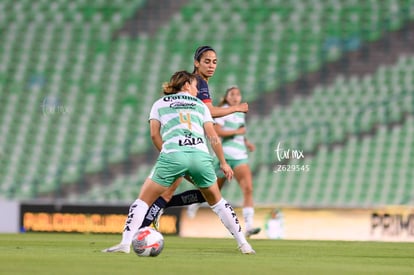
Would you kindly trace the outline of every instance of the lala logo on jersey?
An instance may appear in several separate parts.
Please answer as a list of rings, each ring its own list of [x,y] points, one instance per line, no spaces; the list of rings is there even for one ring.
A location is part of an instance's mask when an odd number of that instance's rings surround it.
[[[179,142],[179,146],[192,146],[204,143],[203,139],[201,137],[197,137],[197,138],[192,136],[192,133],[189,133],[185,135],[185,139],[180,139]]]

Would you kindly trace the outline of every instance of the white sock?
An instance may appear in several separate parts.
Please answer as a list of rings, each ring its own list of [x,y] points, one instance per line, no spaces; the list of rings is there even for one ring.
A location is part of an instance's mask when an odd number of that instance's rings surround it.
[[[201,205],[200,203],[194,203],[190,205],[187,207],[192,210],[191,211],[197,212]]]
[[[204,207],[209,206],[207,202],[202,202],[204,203],[199,203],[200,207]]]
[[[190,205],[189,204],[189,208],[191,205],[192,211],[193,209],[196,213],[198,211],[200,207],[208,206],[208,203],[206,202],[202,202],[204,203],[194,203]]]
[[[253,228],[254,210],[254,208],[252,207],[244,207],[242,210],[243,215],[245,223],[246,231],[247,231]]]
[[[210,206],[213,211],[219,216],[222,222],[225,226],[230,232],[233,236],[237,242],[239,246],[247,242],[243,233],[242,232],[238,219],[231,205],[223,198],[219,201],[219,202],[212,206]]]
[[[145,215],[148,210],[149,206],[143,201],[139,199],[138,199],[131,204],[126,222],[125,223],[124,229],[123,231],[121,244],[131,244],[134,233],[138,230],[144,219]]]

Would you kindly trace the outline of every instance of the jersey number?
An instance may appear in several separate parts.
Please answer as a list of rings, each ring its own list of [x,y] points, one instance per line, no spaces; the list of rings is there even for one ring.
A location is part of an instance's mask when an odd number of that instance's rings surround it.
[[[179,114],[180,123],[186,123],[188,126],[189,130],[193,129],[191,127],[191,118],[190,113],[185,113],[184,115],[181,111]]]

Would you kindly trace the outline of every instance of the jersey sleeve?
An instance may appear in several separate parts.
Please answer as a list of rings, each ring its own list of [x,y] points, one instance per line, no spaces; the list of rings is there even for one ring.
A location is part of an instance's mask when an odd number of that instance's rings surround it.
[[[224,117],[218,117],[214,118],[215,123],[221,126],[223,126],[225,124],[225,120]]]
[[[210,98],[210,94],[208,90],[206,91],[204,90],[200,90],[197,95],[200,100],[204,103],[211,103],[212,101],[211,96]]]
[[[230,120],[231,122],[231,118],[232,114],[228,114],[230,115],[227,115],[219,117],[215,117],[214,119],[216,124],[221,125],[219,126],[224,126],[226,121],[226,120]],[[226,104],[221,107],[222,108],[227,108],[230,107]]]
[[[199,98],[202,102],[207,103],[211,103],[212,101],[211,95],[209,90],[208,83],[200,77],[197,77],[197,90],[198,88],[197,98]]]
[[[207,122],[213,122],[214,124],[214,121],[211,115],[210,111],[206,105],[204,103],[203,106],[205,111],[204,112],[204,123]]]
[[[159,114],[157,106],[156,108],[157,103],[156,105],[157,102],[153,104],[151,109],[148,121],[155,119],[156,120],[160,121],[160,117]]]

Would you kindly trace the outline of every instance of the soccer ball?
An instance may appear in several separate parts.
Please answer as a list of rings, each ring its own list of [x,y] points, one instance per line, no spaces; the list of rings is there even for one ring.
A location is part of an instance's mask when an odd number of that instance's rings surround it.
[[[139,256],[143,256],[147,257],[149,256],[153,257],[157,256],[162,252],[164,245],[164,240],[163,235],[152,227],[145,227],[138,230],[134,235],[132,242],[132,246],[135,253]]]

